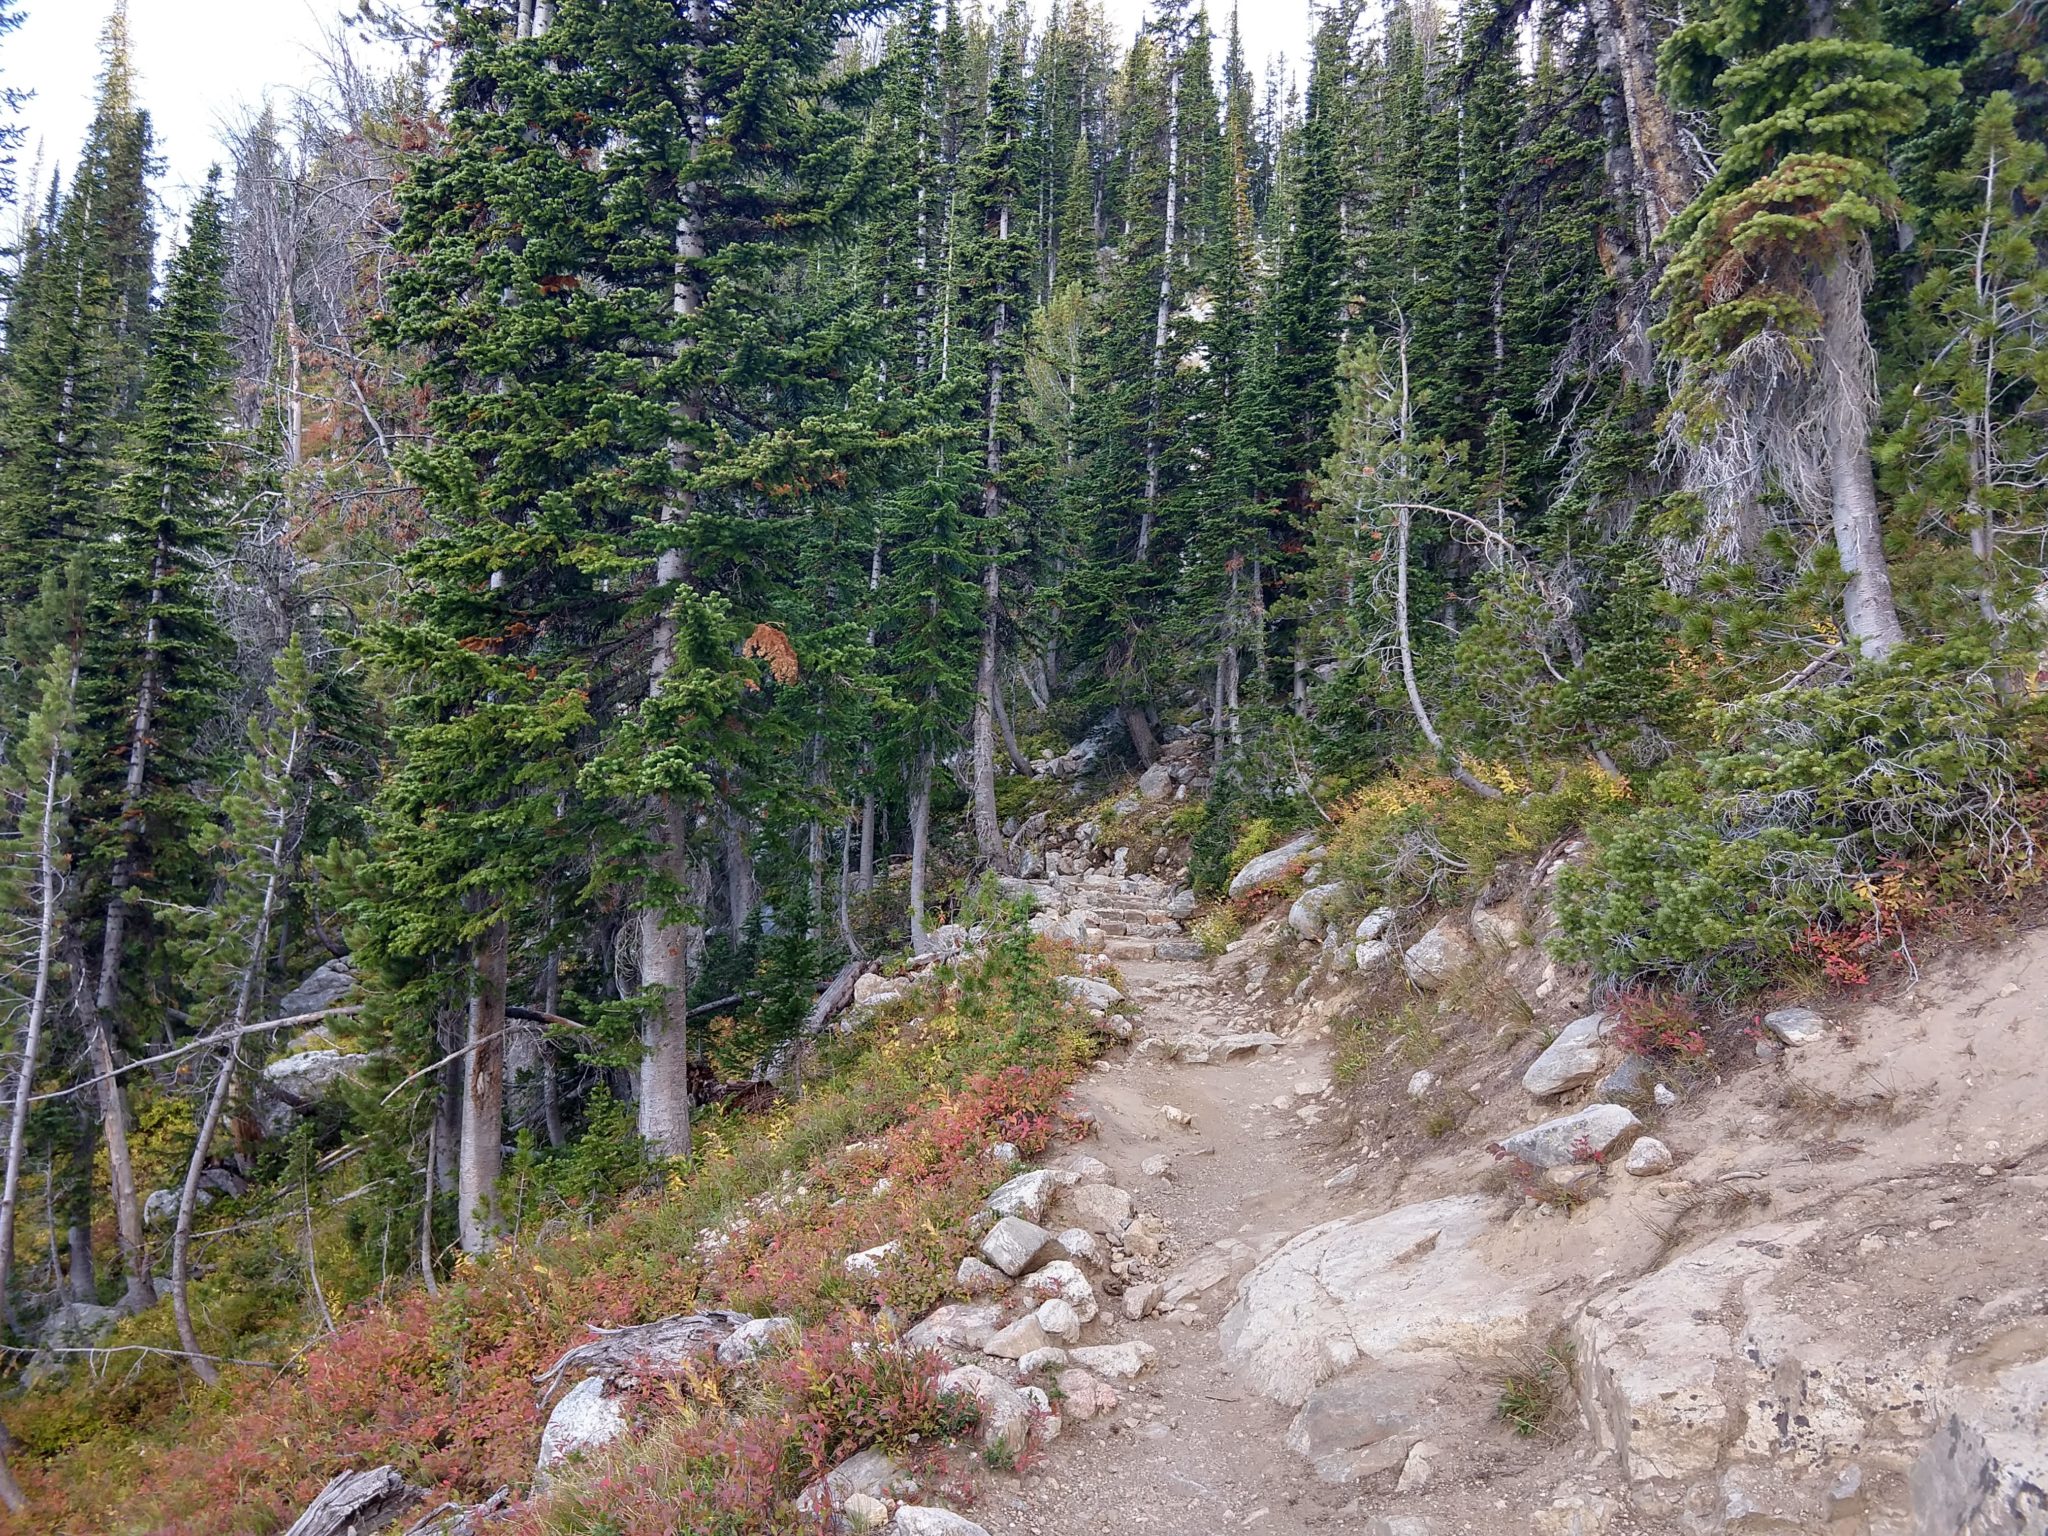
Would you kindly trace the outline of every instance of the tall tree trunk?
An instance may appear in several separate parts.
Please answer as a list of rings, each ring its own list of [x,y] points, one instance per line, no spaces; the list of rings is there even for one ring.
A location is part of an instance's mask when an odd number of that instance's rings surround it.
[[[502,1168],[508,926],[502,918],[475,941],[464,1063],[463,1111],[458,1154],[458,1228],[461,1247],[468,1254],[486,1253],[495,1245],[499,1231],[498,1186]]]
[[[860,823],[857,888],[863,892],[872,890],[875,879],[877,806],[876,797],[871,790],[863,794]]]
[[[1148,562],[1157,521],[1161,477],[1162,417],[1166,357],[1171,311],[1179,195],[1180,96],[1183,75],[1180,42],[1176,36],[1171,45],[1173,52],[1168,74],[1167,157],[1162,255],[1150,367],[1145,456],[1145,491],[1136,546],[1136,560],[1141,565]]]
[[[665,796],[654,810],[653,830],[661,846],[653,861],[671,891],[660,901],[644,899],[639,916],[642,984],[657,993],[644,1022],[638,1088],[638,1121],[641,1135],[664,1157],[686,1158],[690,1151],[690,1105],[687,1068],[689,978],[699,943],[707,873],[689,849],[690,816]],[[660,511],[661,526],[677,535],[659,551],[655,576],[657,589],[671,592],[688,574],[679,534],[695,513],[696,493],[690,482],[697,466],[695,447],[685,434],[670,441],[669,457],[673,486]],[[694,181],[684,185],[674,241],[673,317],[684,328],[701,309],[704,297],[700,270],[707,251],[700,213],[702,186]],[[657,621],[649,667],[649,694],[656,697],[675,662],[678,631],[671,607],[665,607]],[[681,83],[688,148],[693,158],[702,152],[708,129],[703,114],[703,80],[693,66]],[[703,37],[709,28],[709,0],[687,0],[690,35]],[[701,392],[685,397],[680,412],[691,429],[705,420],[706,404]],[[695,342],[680,334],[675,343],[679,360]]]
[[[749,842],[747,823],[735,808],[729,795],[720,795],[715,805],[727,908],[733,944],[739,944],[759,905],[759,881]]]
[[[1699,187],[1683,147],[1676,113],[1657,87],[1657,55],[1660,42],[1651,25],[1647,0],[1601,0],[1595,11],[1596,24],[1613,55],[1615,71],[1620,81],[1641,218],[1644,250],[1660,238],[1674,216],[1689,203]]]
[[[932,770],[931,750],[928,746],[920,749],[916,759],[909,791],[909,812],[911,824],[911,846],[908,903],[910,943],[914,954],[923,954],[927,947],[924,914],[926,868],[928,860]]]
[[[983,584],[984,612],[972,729],[972,818],[978,853],[984,863],[1000,868],[1005,860],[995,796],[995,746],[994,701],[999,669],[998,594],[999,572],[993,558],[985,568]]]
[[[16,1217],[28,1122],[40,1052],[41,1037],[49,1009],[54,961],[61,919],[62,860],[58,837],[65,801],[65,726],[54,721],[40,789],[40,808],[36,820],[36,867],[33,885],[37,907],[37,937],[28,1011],[23,1025],[13,1101],[9,1113],[4,1181],[0,1181],[0,1328],[13,1322],[11,1281],[15,1258]],[[78,676],[74,663],[65,697],[65,711],[68,715]],[[0,1454],[0,1501],[5,1501],[8,1484],[4,1454]]]
[[[1853,249],[1836,256],[1823,280],[1822,330],[1817,361],[1828,404],[1827,447],[1834,537],[1847,584],[1843,594],[1844,628],[1868,659],[1881,660],[1906,639],[1892,591],[1869,445],[1871,419],[1876,409],[1874,366],[1863,310],[1863,297],[1867,282],[1867,256]]]
[[[67,1291],[70,1300],[89,1303],[97,1301],[97,1282],[92,1233],[92,1180],[95,1158],[96,1117],[81,1113],[71,1151],[66,1207]]]
[[[1031,770],[1030,761],[1021,750],[1018,740],[1014,731],[1004,695],[1005,690],[999,683],[992,693],[995,720],[1004,752],[1014,771],[1020,774],[1029,774]]]

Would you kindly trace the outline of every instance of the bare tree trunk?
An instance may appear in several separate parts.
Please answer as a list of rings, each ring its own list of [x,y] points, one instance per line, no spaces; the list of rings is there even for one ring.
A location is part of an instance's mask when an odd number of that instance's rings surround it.
[[[666,801],[656,808],[655,831],[663,846],[655,861],[674,894],[660,902],[646,901],[639,915],[642,984],[657,993],[642,1030],[643,1058],[639,1072],[638,1121],[641,1135],[664,1157],[683,1158],[690,1154],[690,1103],[688,1087],[688,984],[698,945],[707,873],[688,849],[689,819],[682,807]],[[684,326],[701,310],[704,297],[700,266],[707,253],[699,209],[703,189],[695,182],[684,184],[674,242],[673,316]],[[660,511],[662,527],[679,531],[694,515],[697,495],[688,482],[696,467],[696,449],[686,436],[675,437],[668,448],[675,485]],[[657,623],[649,669],[649,697],[657,696],[674,661],[678,629],[671,610],[665,607]],[[694,157],[706,139],[702,78],[693,66],[681,83],[688,147]],[[672,589],[687,576],[684,549],[678,541],[661,549],[654,574],[658,589]],[[688,0],[687,11],[691,34],[701,37],[709,26],[709,0]],[[703,421],[706,407],[701,394],[684,399],[681,415],[691,427]],[[678,336],[678,357],[693,343],[688,336]],[[681,910],[669,911],[667,899],[679,899]]]
[[[911,947],[914,954],[923,954],[927,948],[924,915],[925,882],[929,848],[932,764],[930,747],[925,747],[918,752],[909,794],[909,810],[911,822],[911,857],[909,877],[908,913]]]
[[[68,1294],[71,1300],[91,1303],[97,1300],[97,1283],[92,1234],[92,1179],[96,1117],[81,1114],[72,1149],[70,1187],[67,1202],[66,1242],[68,1261]]]
[[[1162,449],[1162,407],[1177,231],[1179,185],[1180,97],[1183,73],[1180,40],[1176,37],[1170,45],[1173,55],[1168,65],[1167,158],[1162,258],[1150,369],[1148,416],[1145,449],[1145,493],[1136,547],[1136,559],[1140,565],[1147,563],[1156,526],[1160,487],[1160,461]]]
[[[978,852],[983,862],[999,869],[1005,861],[995,797],[995,695],[998,684],[999,656],[999,569],[993,557],[985,568],[983,583],[984,613],[972,728],[972,818]],[[993,480],[984,493],[984,516],[993,516],[990,504],[996,499]],[[991,458],[995,457],[994,430],[991,425]]]
[[[504,1090],[504,1044],[508,935],[506,922],[500,919],[475,942],[464,1068],[463,1112],[458,1153],[458,1225],[460,1245],[469,1254],[488,1252],[495,1244],[499,1230],[498,1185],[502,1169]]]
[[[1122,708],[1120,714],[1135,751],[1144,767],[1151,767],[1158,759],[1158,744],[1144,705],[1127,705]]]
[[[1029,774],[1031,770],[1029,759],[1023,754],[1013,728],[1005,700],[1003,687],[999,683],[992,693],[995,720],[1004,752],[1014,770],[1020,774]]]
[[[1892,591],[1869,445],[1870,423],[1875,410],[1874,364],[1862,309],[1868,269],[1860,251],[1837,256],[1825,276],[1818,364],[1824,375],[1821,387],[1828,392],[1828,464],[1835,541],[1847,582],[1843,597],[1845,630],[1869,659],[1881,660],[1906,639]]]
[[[866,892],[873,888],[875,876],[877,806],[875,794],[870,791],[863,795],[860,824],[857,884],[859,890]]]
[[[1620,81],[1642,218],[1645,250],[1653,244],[1698,190],[1696,178],[1684,152],[1676,114],[1657,86],[1657,55],[1660,41],[1651,26],[1647,0],[1602,0],[1594,13],[1604,39],[1611,49]]]
[[[439,1174],[440,1118],[438,1114],[428,1122],[427,1142],[422,1191],[422,1210],[418,1235],[419,1261],[423,1285],[429,1296],[438,1294],[438,1285],[434,1270],[433,1234],[435,1197]]]
[[[739,944],[759,904],[759,887],[754,861],[748,843],[746,823],[734,808],[729,797],[721,795],[715,807],[719,836],[721,862],[725,878],[726,903],[733,944]]]
[[[692,1146],[688,1079],[689,1027],[688,991],[703,931],[697,919],[708,893],[709,872],[702,860],[691,857],[683,847],[686,834],[680,813],[669,811],[668,841],[671,848],[683,850],[672,857],[668,870],[683,908],[673,919],[661,906],[648,905],[640,914],[641,982],[656,993],[642,1029],[642,1053],[637,1086],[639,1134],[664,1158],[688,1158]]]
[[[12,1322],[11,1283],[15,1257],[16,1217],[28,1122],[44,1024],[48,1013],[60,916],[59,899],[63,882],[59,830],[66,802],[64,770],[66,727],[55,722],[40,790],[40,811],[36,818],[36,861],[37,943],[28,1011],[23,1027],[13,1102],[10,1107],[4,1180],[0,1185],[0,1327]],[[0,1448],[0,1502],[5,1502],[12,1479],[6,1472],[4,1448]],[[65,697],[67,715],[76,690],[77,668],[73,664]]]

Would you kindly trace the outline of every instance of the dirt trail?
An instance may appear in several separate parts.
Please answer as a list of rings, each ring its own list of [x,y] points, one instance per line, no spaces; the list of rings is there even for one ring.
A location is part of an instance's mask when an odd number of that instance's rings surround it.
[[[1246,1391],[1223,1365],[1217,1328],[1248,1257],[1343,1209],[1322,1184],[1325,1173],[1308,1145],[1315,1131],[1295,1110],[1319,1105],[1330,1078],[1328,1039],[1292,1036],[1280,1048],[1218,1064],[1180,1065],[1149,1044],[1201,1029],[1213,1035],[1268,1026],[1203,963],[1125,962],[1121,971],[1139,1011],[1129,1055],[1104,1064],[1081,1085],[1076,1098],[1096,1115],[1100,1136],[1079,1149],[1107,1164],[1114,1178],[1171,1228],[1168,1275],[1211,1255],[1217,1282],[1171,1315],[1126,1322],[1116,1298],[1106,1298],[1101,1340],[1142,1339],[1159,1350],[1155,1366],[1137,1381],[1117,1386],[1123,1403],[1107,1421],[1075,1426],[1049,1449],[1045,1467],[1015,1483],[992,1487],[976,1516],[995,1536],[1077,1536],[1086,1531],[1137,1530],[1183,1536],[1247,1527],[1280,1535],[1321,1529],[1352,1500],[1352,1491],[1319,1486],[1283,1445],[1291,1411]],[[1178,1128],[1158,1112],[1169,1104],[1193,1117],[1192,1127]],[[1148,1159],[1171,1159],[1165,1177],[1146,1176]],[[1219,1243],[1244,1244],[1234,1271]]]

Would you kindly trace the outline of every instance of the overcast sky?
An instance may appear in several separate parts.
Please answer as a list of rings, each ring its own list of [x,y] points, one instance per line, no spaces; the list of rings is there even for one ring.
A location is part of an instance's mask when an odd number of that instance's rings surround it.
[[[309,75],[311,57],[340,14],[354,10],[354,0],[130,0],[131,35],[142,100],[152,112],[167,171],[161,190],[169,203],[180,206],[221,154],[218,129],[242,108]],[[36,93],[23,114],[29,132],[19,160],[25,178],[42,148],[44,164],[70,166],[89,120],[98,69],[97,43],[108,7],[107,0],[25,0],[25,25],[0,42],[0,81]],[[1248,52],[1262,75],[1264,59],[1279,51],[1297,62],[1305,52],[1309,0],[1238,0]],[[1145,9],[1145,0],[1105,0],[1118,33],[1131,35]],[[1212,18],[1220,30],[1234,0],[1210,0]]]

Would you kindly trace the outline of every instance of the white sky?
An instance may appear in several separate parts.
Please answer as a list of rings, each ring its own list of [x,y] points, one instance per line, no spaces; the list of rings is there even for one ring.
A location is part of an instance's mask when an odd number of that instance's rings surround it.
[[[340,15],[355,10],[354,0],[130,0],[130,28],[141,101],[151,110],[167,171],[159,190],[170,205],[180,207],[220,156],[218,128],[240,110],[309,76],[311,56]],[[41,150],[45,185],[52,165],[68,169],[89,122],[98,69],[98,40],[111,0],[26,0],[24,26],[0,42],[0,82],[35,91],[22,117],[30,132],[20,155],[24,198],[41,196],[25,182]],[[1256,78],[1263,76],[1265,58],[1280,51],[1297,64],[1306,53],[1309,0],[1209,0],[1212,22],[1220,33],[1233,3],[1241,4],[1241,25]],[[1120,35],[1131,36],[1145,8],[1145,0],[1106,0],[1106,7]]]

